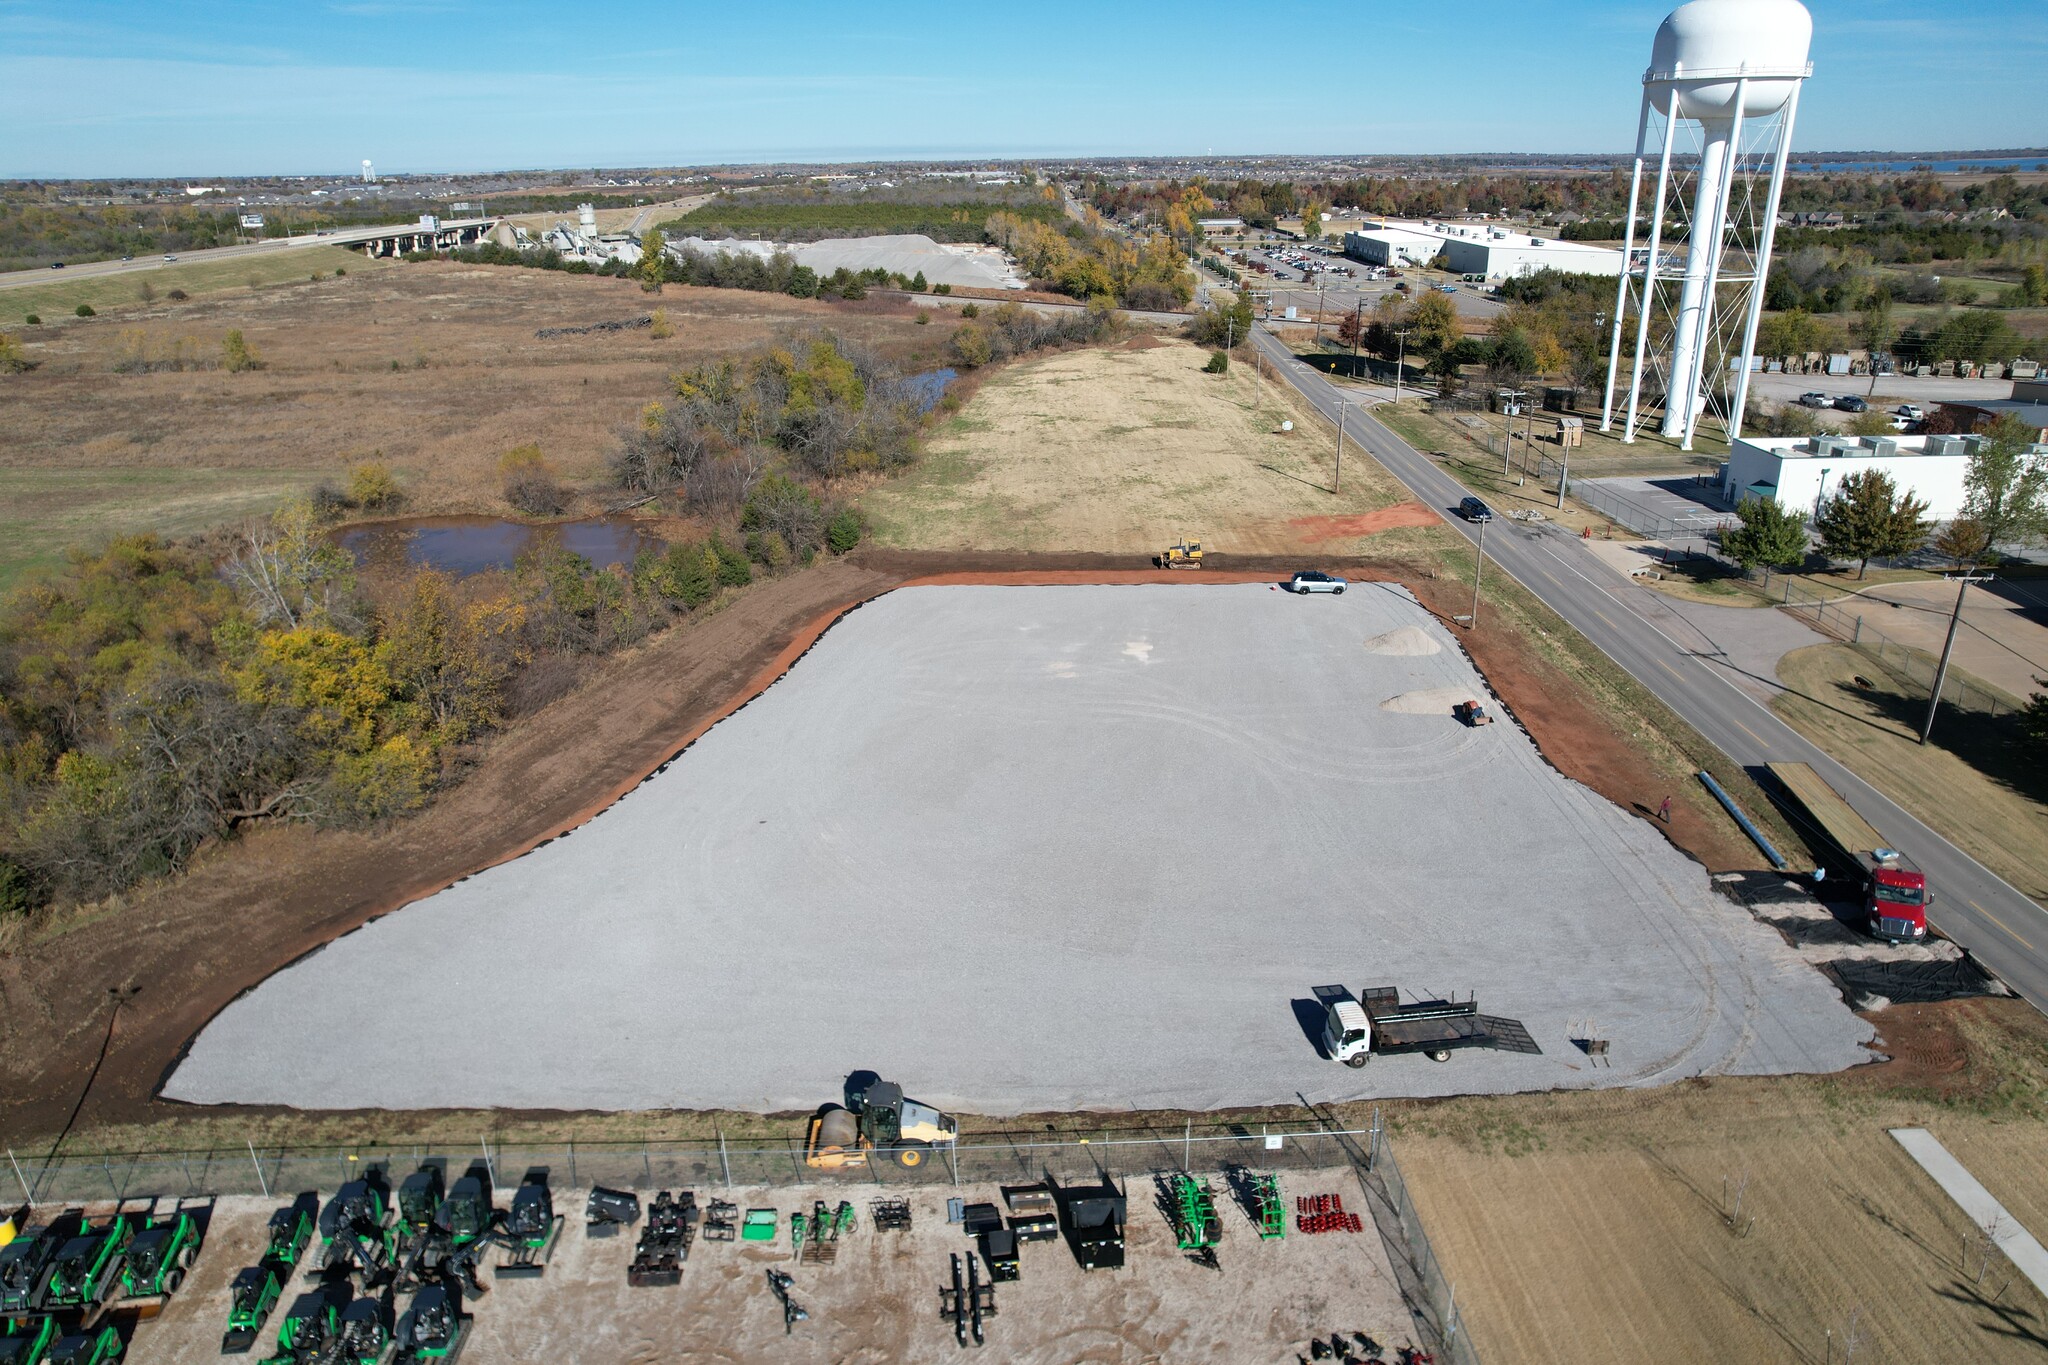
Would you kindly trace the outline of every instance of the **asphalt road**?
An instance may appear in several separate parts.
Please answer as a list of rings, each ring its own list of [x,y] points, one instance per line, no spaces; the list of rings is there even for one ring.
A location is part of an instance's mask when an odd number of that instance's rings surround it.
[[[1814,746],[1721,674],[1714,657],[1670,636],[1646,618],[1655,612],[1651,593],[1600,562],[1574,538],[1547,523],[1532,526],[1500,519],[1484,529],[1489,571],[1505,570],[1740,765],[1752,769],[1770,761],[1803,761],[1812,765],[1870,824],[1913,859],[1927,875],[1935,900],[1929,920],[2038,1008],[2048,1007],[2048,912]],[[1480,530],[1452,513],[1467,489],[1370,414],[1355,406],[1344,410],[1344,430],[1463,536],[1474,540]],[[1254,342],[1308,401],[1334,421],[1342,393],[1262,329]]]

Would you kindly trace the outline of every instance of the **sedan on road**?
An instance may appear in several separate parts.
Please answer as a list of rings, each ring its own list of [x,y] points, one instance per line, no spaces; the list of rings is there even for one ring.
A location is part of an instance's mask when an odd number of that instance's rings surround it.
[[[1836,398],[1833,405],[1836,409],[1852,413],[1861,413],[1867,410],[1868,404],[1863,398],[1853,395],[1847,395]]]
[[[1341,595],[1346,588],[1346,580],[1320,571],[1304,570],[1294,573],[1287,586],[1289,591],[1299,594],[1324,592]]]
[[[1475,496],[1467,496],[1461,500],[1458,510],[1460,516],[1471,522],[1489,522],[1493,517],[1492,510],[1482,500]]]

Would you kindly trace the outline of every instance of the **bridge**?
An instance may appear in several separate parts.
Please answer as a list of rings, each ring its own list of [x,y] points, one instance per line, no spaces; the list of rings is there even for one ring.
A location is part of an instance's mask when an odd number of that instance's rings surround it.
[[[367,256],[396,257],[417,251],[445,251],[478,244],[492,237],[503,220],[493,217],[451,221],[437,221],[432,228],[423,223],[332,230],[317,235],[319,241],[328,244],[362,248]]]

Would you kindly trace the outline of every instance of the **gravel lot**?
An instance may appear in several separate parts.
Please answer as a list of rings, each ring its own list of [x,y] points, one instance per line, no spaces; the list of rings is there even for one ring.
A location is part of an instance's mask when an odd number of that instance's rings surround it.
[[[846,1072],[871,1066],[929,1102],[972,1112],[1188,1107],[1669,1082],[1693,1074],[1835,1070],[1865,1059],[1869,1030],[1774,932],[1711,890],[1706,874],[1647,823],[1554,771],[1513,723],[1467,730],[1415,697],[1484,694],[1452,637],[1399,587],[1362,583],[1342,597],[1295,598],[1260,585],[928,588],[899,589],[848,615],[787,676],[589,826],[333,942],[229,1006],[199,1037],[164,1092],[176,1100],[348,1108],[808,1108],[837,1095]],[[1484,1010],[1525,1020],[1544,1054],[1458,1053],[1448,1065],[1396,1056],[1355,1072],[1320,1059],[1297,1016],[1317,983],[1476,994]],[[1566,1029],[1590,1016],[1612,1045],[1610,1068],[1590,1069]]]

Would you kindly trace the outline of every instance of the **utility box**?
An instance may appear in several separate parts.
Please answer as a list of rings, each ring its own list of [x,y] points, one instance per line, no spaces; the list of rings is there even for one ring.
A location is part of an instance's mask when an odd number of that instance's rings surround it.
[[[1583,444],[1583,419],[1575,417],[1560,417],[1557,437],[1560,447],[1567,449],[1580,448]]]

